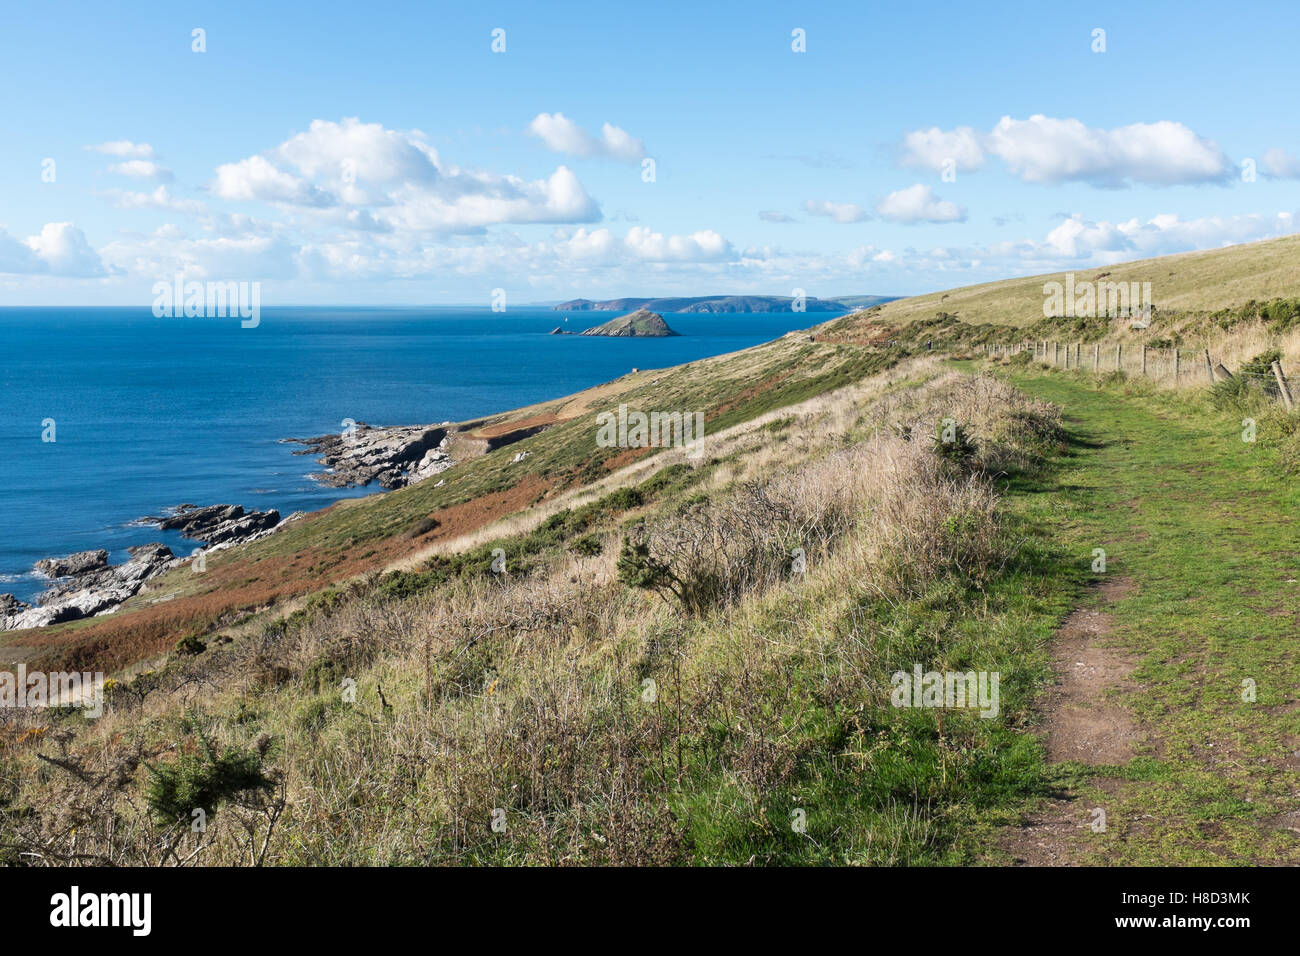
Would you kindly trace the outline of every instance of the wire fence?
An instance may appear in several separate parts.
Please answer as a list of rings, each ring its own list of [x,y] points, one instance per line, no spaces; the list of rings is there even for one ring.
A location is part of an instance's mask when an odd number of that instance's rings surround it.
[[[1247,370],[1230,371],[1205,349],[1156,348],[1124,343],[1091,343],[1042,340],[986,345],[985,352],[992,358],[1006,358],[1031,352],[1033,360],[1064,369],[1075,369],[1099,374],[1118,372],[1143,376],[1159,383],[1176,387],[1211,386],[1216,382],[1244,379],[1258,386],[1284,403],[1288,409],[1294,409],[1294,396],[1280,361],[1273,363],[1269,371]]]

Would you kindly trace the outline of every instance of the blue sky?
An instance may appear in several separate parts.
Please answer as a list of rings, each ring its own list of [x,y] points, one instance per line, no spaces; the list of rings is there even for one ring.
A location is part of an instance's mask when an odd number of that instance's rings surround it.
[[[515,304],[583,296],[729,293],[904,294],[1300,232],[1300,134],[1294,49],[1300,6],[1292,3],[855,4],[815,10],[793,3],[516,4],[219,3],[215,4],[10,3],[1,22],[0,304],[148,304],[154,281],[173,277],[262,283],[262,303],[487,303],[497,287]],[[807,52],[792,50],[792,30],[804,30]],[[505,30],[505,52],[492,52],[495,28]],[[205,52],[193,52],[193,29],[204,30]],[[1094,52],[1096,28],[1105,30],[1105,52]]]

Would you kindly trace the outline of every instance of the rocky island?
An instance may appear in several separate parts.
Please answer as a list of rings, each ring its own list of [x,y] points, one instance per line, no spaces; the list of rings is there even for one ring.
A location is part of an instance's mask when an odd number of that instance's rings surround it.
[[[660,314],[644,309],[639,309],[635,311],[584,331],[580,335],[589,336],[633,337],[659,337],[674,336],[678,334],[669,327]]]

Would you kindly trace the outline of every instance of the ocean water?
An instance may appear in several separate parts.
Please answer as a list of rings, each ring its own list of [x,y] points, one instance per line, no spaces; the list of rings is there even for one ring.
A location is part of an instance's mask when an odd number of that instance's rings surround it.
[[[348,308],[265,308],[258,328],[242,329],[237,318],[155,318],[149,308],[18,308],[0,308],[0,588],[28,601],[44,587],[30,567],[42,557],[105,547],[112,561],[125,560],[127,546],[161,539],[179,554],[191,552],[196,544],[137,522],[180,503],[237,503],[251,509],[315,510],[341,498],[380,490],[326,488],[306,477],[317,464],[279,439],[339,432],[344,418],[385,426],[462,420],[560,396],[621,376],[634,367],[658,368],[748,347],[830,317],[804,314],[665,315],[679,337],[630,339],[548,335],[564,316],[549,309],[513,309],[503,314],[484,309]],[[614,312],[571,313],[566,327],[578,331],[616,316]],[[54,419],[55,442],[42,441],[45,419]]]

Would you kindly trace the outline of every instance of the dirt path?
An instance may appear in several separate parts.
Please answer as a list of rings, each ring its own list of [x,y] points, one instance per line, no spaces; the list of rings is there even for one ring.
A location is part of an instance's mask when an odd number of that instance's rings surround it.
[[[994,838],[990,861],[1037,865],[1271,865],[1300,863],[1300,515],[1300,483],[1281,473],[1279,433],[1261,432],[1255,442],[1242,441],[1242,410],[1217,410],[1192,395],[1173,396],[1104,387],[1072,375],[1030,375],[1016,378],[1025,391],[1061,405],[1067,415],[1072,447],[1052,481],[1024,491],[1027,512],[1086,573],[1095,548],[1106,551],[1108,569],[1060,625],[1048,648],[1057,681],[1039,697],[1037,730],[1043,743],[1049,792],[1023,819]]]
[[[1091,597],[1098,606],[1080,606],[1068,616],[1054,636],[1050,653],[1057,683],[1044,694],[1038,708],[1042,722],[1039,731],[1049,764],[1121,765],[1130,761],[1143,735],[1129,711],[1116,700],[1114,691],[1131,690],[1135,657],[1113,643],[1114,617],[1105,609],[1126,597],[1135,589],[1130,579],[1112,576],[1095,589]],[[1029,815],[1021,826],[1004,832],[998,847],[1018,865],[1057,866],[1076,862],[1071,851],[1081,830],[1090,830],[1097,820],[1095,810],[1066,789]],[[1092,783],[1106,789],[1113,781],[1094,779]]]

